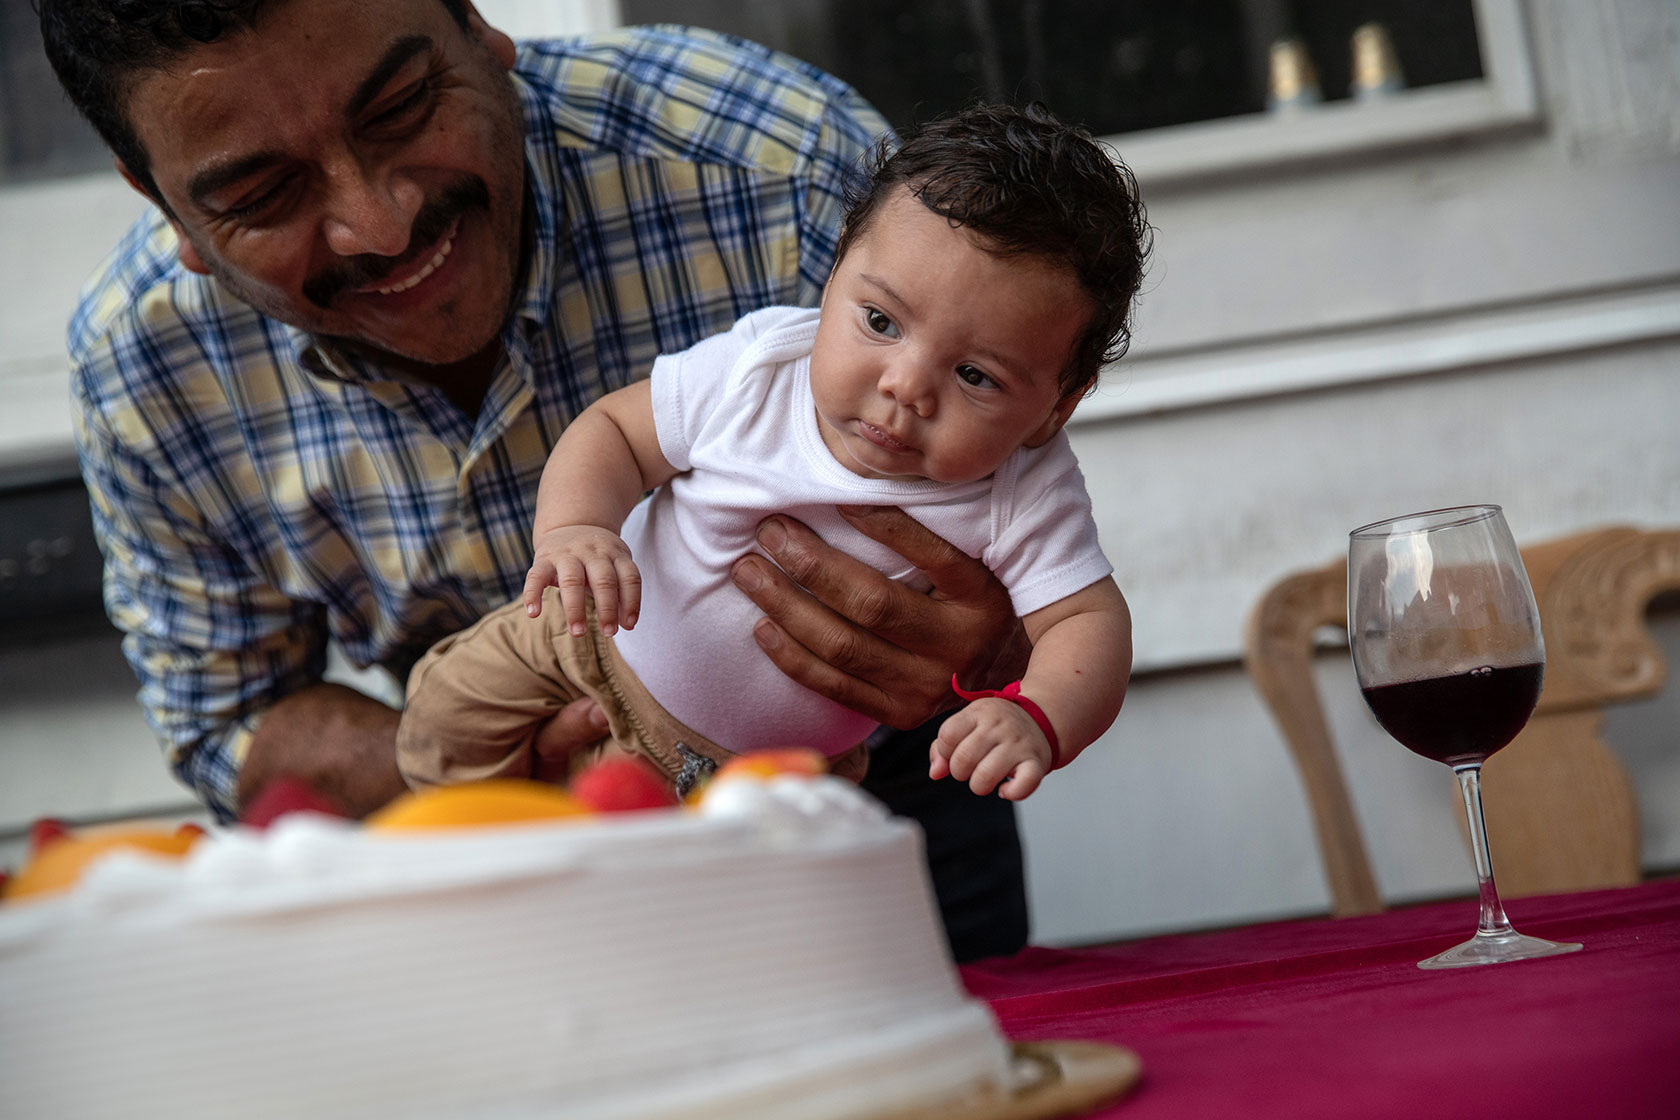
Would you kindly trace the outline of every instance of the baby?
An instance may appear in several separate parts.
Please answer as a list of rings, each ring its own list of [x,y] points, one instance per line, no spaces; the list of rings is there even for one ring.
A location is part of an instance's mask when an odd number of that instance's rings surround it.
[[[1082,477],[1062,427],[1105,363],[1120,356],[1147,249],[1147,228],[1131,175],[1086,135],[1041,110],[982,106],[930,124],[876,159],[870,180],[850,207],[820,309],[768,308],[745,316],[728,332],[656,361],[649,379],[602,398],[568,425],[541,479],[525,597],[434,647],[414,670],[398,739],[399,764],[411,785],[533,773],[536,730],[566,702],[592,695],[608,715],[611,746],[651,759],[680,789],[731,755],[796,743],[824,751],[834,772],[860,778],[871,721],[787,679],[752,641],[756,608],[729,580],[730,565],[752,548],[759,521],[777,511],[800,519],[832,545],[914,586],[920,573],[840,518],[836,505],[896,505],[994,572],[1007,589],[1033,646],[1025,677],[999,692],[957,692],[970,703],[947,719],[931,750],[930,771],[1018,801],[1103,733],[1119,713],[1131,666],[1130,614],[1100,547]]]

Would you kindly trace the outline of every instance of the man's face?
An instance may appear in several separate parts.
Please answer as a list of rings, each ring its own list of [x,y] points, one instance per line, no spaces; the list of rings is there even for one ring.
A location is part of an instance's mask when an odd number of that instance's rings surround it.
[[[989,476],[1017,447],[1041,445],[1057,432],[1079,399],[1062,393],[1057,381],[1090,317],[1092,305],[1072,271],[1032,257],[1001,257],[988,250],[975,235],[927,208],[905,188],[881,203],[870,223],[837,264],[827,286],[810,362],[810,379],[822,439],[838,461],[863,477],[965,482]]]
[[[496,339],[508,311],[519,261],[523,197],[523,147],[520,105],[510,80],[513,43],[472,14],[470,32],[462,29],[438,0],[284,0],[266,7],[255,29],[194,49],[165,70],[143,75],[128,101],[128,115],[150,158],[150,169],[179,237],[184,266],[213,276],[256,309],[275,319],[320,334],[351,339],[411,361],[437,366],[471,357]]]

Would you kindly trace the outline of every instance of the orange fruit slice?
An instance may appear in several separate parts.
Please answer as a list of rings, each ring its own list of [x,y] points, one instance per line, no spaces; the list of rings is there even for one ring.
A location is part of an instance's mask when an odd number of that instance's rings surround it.
[[[150,853],[172,859],[182,858],[204,833],[195,826],[183,826],[172,831],[158,826],[127,825],[85,830],[57,837],[39,847],[20,871],[5,884],[4,897],[8,899],[59,892],[74,886],[90,863],[110,852],[123,849]]]
[[[524,779],[496,779],[451,786],[435,787],[406,793],[365,819],[367,828],[380,831],[422,830],[473,827],[564,818],[591,814],[590,808],[558,787]]]
[[[821,752],[806,747],[784,747],[755,752],[732,759],[717,770],[713,780],[729,777],[747,777],[765,779],[782,774],[820,775],[828,772],[827,759]]]

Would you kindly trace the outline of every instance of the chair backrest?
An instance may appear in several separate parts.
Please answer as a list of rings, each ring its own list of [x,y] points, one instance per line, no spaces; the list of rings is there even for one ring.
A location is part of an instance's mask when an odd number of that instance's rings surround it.
[[[1680,530],[1644,530],[1621,527],[1596,530],[1522,549],[1540,610],[1547,654],[1544,688],[1535,713],[1518,739],[1488,760],[1483,791],[1490,845],[1501,894],[1510,896],[1633,883],[1640,878],[1639,830],[1635,797],[1625,769],[1600,738],[1604,705],[1658,693],[1665,677],[1663,658],[1646,625],[1645,612],[1655,595],[1680,586]],[[1284,577],[1264,594],[1247,621],[1244,658],[1250,676],[1284,733],[1306,790],[1336,916],[1377,912],[1384,908],[1318,695],[1313,669],[1318,633],[1325,626],[1346,626],[1346,560]]]

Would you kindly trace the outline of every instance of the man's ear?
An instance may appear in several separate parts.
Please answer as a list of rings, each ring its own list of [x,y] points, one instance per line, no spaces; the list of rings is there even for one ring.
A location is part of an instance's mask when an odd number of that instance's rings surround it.
[[[209,269],[187,236],[179,221],[157,195],[134,175],[120,158],[114,160],[116,169],[130,187],[154,204],[168,221],[177,236],[179,258],[183,266],[189,271],[203,275],[209,275]]]
[[[1052,438],[1062,427],[1084,395],[1083,389],[1071,391],[1061,398],[1042,424],[1024,442],[1024,447],[1033,448],[1041,446]]]
[[[473,4],[468,0],[465,4],[468,27],[476,36],[488,46],[492,53],[507,69],[512,70],[515,64],[516,50],[513,40],[506,34],[490,26],[478,12]]]

